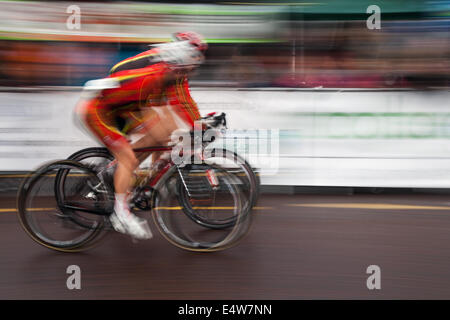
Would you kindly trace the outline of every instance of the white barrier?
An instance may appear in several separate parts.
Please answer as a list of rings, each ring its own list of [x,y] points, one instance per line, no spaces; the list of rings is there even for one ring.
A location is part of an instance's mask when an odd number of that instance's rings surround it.
[[[202,112],[222,111],[227,113],[230,131],[227,136],[227,146],[233,147],[233,137],[254,136],[257,130],[266,129],[280,136],[275,149],[273,140],[266,140],[269,152],[254,159],[253,164],[262,168],[262,184],[279,185],[345,186],[406,187],[450,187],[450,91],[327,91],[295,90],[287,91],[270,89],[266,90],[238,90],[194,89],[192,93]],[[0,92],[0,171],[30,170],[47,160],[64,158],[76,150],[97,144],[77,128],[72,121],[72,110],[79,96],[79,91],[58,91],[37,93]],[[237,152],[245,153],[246,145],[236,143]],[[268,167],[278,160],[278,171]],[[262,143],[260,139],[249,138],[249,143]]]

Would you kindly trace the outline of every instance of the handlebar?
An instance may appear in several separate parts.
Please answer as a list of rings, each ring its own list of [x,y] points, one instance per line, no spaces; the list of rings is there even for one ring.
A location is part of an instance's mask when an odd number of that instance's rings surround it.
[[[220,115],[216,116],[215,117],[215,113],[208,114],[206,117],[200,118],[203,120],[207,120],[204,122],[206,122],[213,127],[218,127],[216,126],[222,125],[226,128],[227,127],[226,118],[226,114],[222,112]]]

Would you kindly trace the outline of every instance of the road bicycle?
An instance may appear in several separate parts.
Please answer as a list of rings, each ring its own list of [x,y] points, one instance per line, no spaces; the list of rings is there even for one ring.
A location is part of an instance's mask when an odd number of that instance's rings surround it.
[[[216,116],[215,113],[211,113],[201,119],[201,123],[206,125],[207,129],[203,129],[198,137],[194,137],[194,133],[190,132],[190,144],[194,148],[200,146],[200,156],[203,157],[203,161],[207,161],[211,162],[212,159],[219,161],[222,167],[226,167],[227,171],[232,173],[239,179],[239,183],[244,194],[246,210],[252,207],[256,204],[258,198],[260,185],[260,179],[254,168],[242,157],[236,153],[221,147],[214,147],[209,148],[219,134],[226,126],[226,115],[223,113]],[[69,156],[67,159],[81,162],[103,173],[107,176],[106,180],[112,185],[112,169],[116,163],[113,156],[107,148],[90,147],[80,150]],[[154,182],[145,179],[150,172],[148,168],[137,169],[139,177],[136,177],[139,182],[133,191],[130,202],[131,208],[136,208],[139,210],[150,210],[151,199],[150,195],[153,190]],[[211,221],[198,216],[193,212],[187,214],[198,223],[210,228],[222,228],[231,226],[233,221]],[[148,148],[133,149],[137,155],[144,154],[148,154],[155,151],[164,152],[172,151],[172,147],[146,147]],[[209,130],[214,129],[214,133],[204,134]],[[194,139],[199,139],[203,140],[199,143]],[[195,183],[190,186],[195,189]],[[194,164],[196,159],[191,159]],[[192,149],[192,153],[197,151]]]
[[[251,209],[255,205],[259,189],[259,178],[247,162],[235,153],[222,149],[213,148],[205,152],[206,148],[212,141],[203,142],[201,161],[195,161],[194,154],[187,163],[176,164],[171,160],[155,175],[146,177],[136,185],[129,199],[136,214],[140,214],[150,211],[156,226],[162,235],[173,244],[184,249],[194,251],[214,251],[226,249],[234,245],[247,233],[252,221]],[[68,159],[45,164],[29,176],[22,184],[18,193],[18,213],[21,224],[34,241],[51,249],[66,252],[75,252],[85,250],[96,244],[111,228],[108,217],[113,211],[114,194],[112,180],[112,174],[115,162],[111,154],[104,148],[87,148],[73,154]],[[226,124],[225,114],[217,116],[211,114],[202,119],[213,129]],[[173,152],[173,145],[135,149],[135,153],[149,153],[154,151]]]

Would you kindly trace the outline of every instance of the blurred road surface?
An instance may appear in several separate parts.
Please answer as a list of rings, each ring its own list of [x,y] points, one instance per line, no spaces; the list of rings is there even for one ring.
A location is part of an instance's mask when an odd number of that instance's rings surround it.
[[[255,212],[255,222],[249,234],[236,247],[217,253],[190,253],[174,247],[158,234],[151,240],[134,243],[127,236],[112,233],[97,247],[84,253],[68,254],[51,251],[34,243],[21,228],[15,214],[15,202],[13,198],[0,198],[0,258],[0,299],[332,299],[450,299],[450,201],[446,195],[389,194],[373,195],[355,195],[263,195]],[[369,275],[365,271],[370,264],[381,267],[381,290],[368,290],[365,284]],[[66,268],[73,264],[81,267],[81,290],[68,290]]]

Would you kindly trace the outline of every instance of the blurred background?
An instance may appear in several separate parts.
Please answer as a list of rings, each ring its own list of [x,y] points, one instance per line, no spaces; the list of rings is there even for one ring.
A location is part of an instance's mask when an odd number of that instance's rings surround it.
[[[293,1],[274,2],[264,1],[237,2],[226,1],[197,1],[191,4],[181,1],[153,2],[146,1],[90,2],[0,1],[0,84],[4,86],[25,86],[38,85],[77,86],[92,78],[104,76],[114,63],[145,50],[148,44],[167,41],[170,33],[183,29],[196,31],[204,35],[210,44],[207,63],[193,79],[207,85],[246,87],[283,87],[306,88],[321,87],[382,88],[419,88],[448,86],[449,24],[450,2],[445,0],[380,0],[375,3],[381,8],[381,29],[369,30],[365,22],[370,15],[365,11],[374,1],[324,0],[319,2]],[[78,5],[81,12],[80,29],[69,29],[66,24],[71,14],[65,11],[71,5]]]
[[[450,0],[275,0],[167,1],[0,1],[0,232],[7,245],[0,246],[0,298],[7,299],[303,299],[448,299],[450,295],[450,219],[449,213],[450,167],[450,31]],[[192,94],[202,114],[214,111],[227,113],[229,129],[221,143],[249,159],[251,164],[260,170],[263,194],[254,210],[256,223],[246,239],[235,248],[216,254],[188,254],[171,246],[160,236],[146,242],[133,243],[120,234],[112,234],[104,244],[84,254],[62,255],[53,253],[32,243],[17,221],[16,190],[26,174],[46,161],[66,158],[74,152],[98,144],[75,125],[72,113],[85,81],[105,77],[115,63],[148,49],[148,45],[168,41],[172,32],[190,30],[204,34],[209,44],[206,61],[190,79]],[[66,267],[74,263],[83,269],[82,291],[66,289]],[[382,290],[368,290],[366,270],[371,264],[382,268]],[[373,28],[372,4],[380,9],[379,29]]]
[[[45,160],[64,158],[72,152],[95,143],[74,126],[71,116],[82,86],[87,80],[104,77],[115,63],[148,49],[149,44],[169,41],[171,33],[189,29],[203,34],[210,46],[205,64],[190,78],[192,93],[202,112],[227,111],[230,125],[229,139],[250,137],[250,143],[259,143],[265,138],[267,144],[277,146],[271,154],[260,155],[265,161],[255,160],[255,166],[262,168],[275,162],[276,169],[267,171],[262,183],[273,185],[355,185],[388,186],[450,186],[449,164],[450,114],[449,106],[450,0],[370,0],[272,1],[198,1],[191,3],[176,1],[122,1],[102,2],[80,1],[0,1],[0,163],[0,171],[29,170]],[[372,12],[368,8],[374,3],[380,10],[379,28],[370,28]],[[270,131],[275,135],[262,138],[249,129]],[[242,153],[249,148],[235,143],[231,147]]]

